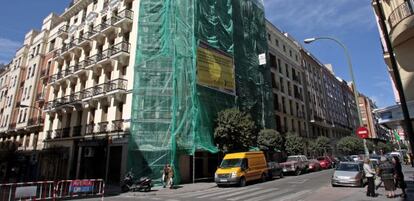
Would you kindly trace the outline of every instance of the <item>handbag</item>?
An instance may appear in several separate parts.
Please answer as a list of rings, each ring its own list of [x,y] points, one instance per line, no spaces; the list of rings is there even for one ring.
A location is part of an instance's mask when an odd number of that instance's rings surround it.
[[[381,186],[382,182],[381,178],[377,176],[377,178],[376,176],[374,182],[377,189]]]

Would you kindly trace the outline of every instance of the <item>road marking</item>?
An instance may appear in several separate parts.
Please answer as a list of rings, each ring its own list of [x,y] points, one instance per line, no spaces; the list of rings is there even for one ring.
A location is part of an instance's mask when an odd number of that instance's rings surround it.
[[[279,189],[275,188],[271,188],[273,189],[268,189],[262,190],[252,193],[236,197],[228,199],[226,200],[233,201],[237,201],[241,200],[245,198],[251,197],[257,195],[263,194],[271,191],[276,191]]]
[[[305,180],[293,181],[287,183],[294,184],[302,184],[308,181],[310,179],[303,179]]]
[[[231,197],[237,195],[242,194],[253,191],[256,191],[260,189],[261,188],[254,188],[243,190],[243,188],[241,188],[240,191],[233,193],[228,194],[219,196],[215,198],[212,199],[215,200]]]
[[[242,189],[240,188],[233,188],[235,189],[231,189],[219,192],[212,193],[210,194],[197,197],[198,198],[204,198],[211,197],[223,194],[237,192],[235,191],[239,191]]]
[[[270,198],[273,198],[279,195],[284,194],[290,192],[290,190],[289,189],[285,189],[283,190],[277,191],[273,193],[267,194],[257,197],[255,197],[244,201],[259,201]]]
[[[291,200],[295,198],[297,198],[310,192],[312,191],[310,190],[303,190],[305,191],[300,191],[293,194],[290,194],[280,198],[275,199],[274,201],[282,201]]]
[[[181,197],[185,198],[201,195],[213,192],[216,192],[221,190],[223,189],[217,188],[214,188],[210,189],[202,191],[197,191],[184,193],[179,195]]]

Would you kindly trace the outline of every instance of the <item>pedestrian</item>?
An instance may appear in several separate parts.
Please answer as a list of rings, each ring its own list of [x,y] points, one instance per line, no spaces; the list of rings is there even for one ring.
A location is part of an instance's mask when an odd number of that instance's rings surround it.
[[[385,190],[387,194],[387,198],[391,198],[395,197],[395,184],[394,180],[395,170],[393,164],[390,163],[385,157],[381,157],[381,163],[379,166],[379,176],[380,176],[382,181],[384,184]]]
[[[168,180],[167,181],[168,168],[168,164],[164,165],[164,166],[162,174],[162,180],[163,188],[165,188],[167,184]]]
[[[400,160],[397,156],[394,156],[392,160],[393,160],[395,172],[394,176],[395,180],[396,187],[401,189],[402,191],[401,197],[406,198],[406,184],[404,180],[404,175],[402,171],[402,168]]]
[[[375,171],[373,170],[372,169],[370,165],[370,160],[367,158],[365,158],[363,167],[365,174],[366,177],[368,181],[367,192],[367,196],[370,197],[376,197],[375,190],[375,186],[374,179]]]
[[[173,184],[174,172],[172,167],[170,167],[172,166],[168,164],[167,169],[167,183],[168,181],[167,185],[167,187],[168,185],[171,190],[173,188]]]

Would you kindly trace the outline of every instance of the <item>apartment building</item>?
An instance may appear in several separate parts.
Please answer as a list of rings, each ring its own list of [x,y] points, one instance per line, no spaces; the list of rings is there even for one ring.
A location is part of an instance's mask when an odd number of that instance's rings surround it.
[[[50,157],[48,161],[59,160],[54,168],[55,172],[62,168],[65,172],[59,172],[59,177],[66,178],[103,178],[110,182],[118,182],[125,171],[130,115],[130,110],[132,102],[131,89],[132,91],[133,68],[135,51],[132,47],[136,47],[137,25],[135,20],[138,6],[137,1],[125,0],[110,1],[104,0],[77,0],[59,16],[61,22],[51,31],[51,35],[56,36],[49,39],[49,52],[53,57],[48,68],[44,69],[50,76],[47,81],[48,90],[46,92],[49,101],[45,104],[46,120],[44,129],[45,133],[45,149],[62,154],[62,158]],[[46,178],[53,175],[53,171],[44,173]]]
[[[305,103],[304,92],[306,91],[304,88],[304,70],[302,66],[301,49],[300,45],[286,33],[281,32],[277,27],[267,21],[266,28],[267,28],[270,66],[271,66],[272,83],[276,123],[276,128],[280,133],[292,132],[304,137],[308,137],[307,128]]]
[[[411,119],[413,122],[414,106],[414,82],[412,81],[414,78],[414,59],[412,56],[412,51],[414,48],[414,1],[410,0],[396,0],[390,1],[384,0],[380,0],[381,5],[377,5],[377,1],[373,0],[372,3],[378,22],[378,26],[383,50],[384,59],[393,84],[395,98],[397,105],[376,110],[377,115],[380,117],[380,123],[385,125],[390,128],[399,130],[402,129],[403,121],[403,117],[400,105],[398,103],[400,102],[398,93],[395,86],[395,79],[391,65],[391,61],[389,53],[390,47],[387,46],[384,36],[385,31],[388,31],[392,47],[397,61],[397,65],[403,87],[404,94],[406,99]],[[385,22],[387,30],[379,24],[381,19],[380,14],[381,7],[385,17]]]
[[[303,61],[303,67],[305,70],[305,86],[306,90],[305,97],[307,116],[309,127],[308,126],[309,138],[316,138],[320,136],[330,137],[331,124],[329,122],[329,118],[327,114],[327,103],[325,91],[325,85],[323,81],[323,72],[324,65],[313,55],[308,51],[304,49],[301,49],[301,54]]]
[[[389,131],[386,127],[383,126],[378,123],[378,118],[379,118],[374,112],[374,110],[378,108],[377,107],[374,101],[373,101],[368,97],[360,93],[359,98],[359,107],[361,112],[361,116],[363,124],[369,131],[369,138],[375,140],[380,140],[385,141],[388,139],[388,135]]]

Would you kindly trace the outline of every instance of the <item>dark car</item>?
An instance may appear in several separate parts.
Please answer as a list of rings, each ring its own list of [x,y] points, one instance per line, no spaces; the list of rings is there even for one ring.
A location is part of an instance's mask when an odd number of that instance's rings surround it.
[[[269,179],[272,179],[277,176],[277,177],[282,178],[284,177],[283,173],[283,169],[280,165],[279,163],[275,162],[268,162],[268,175]]]

